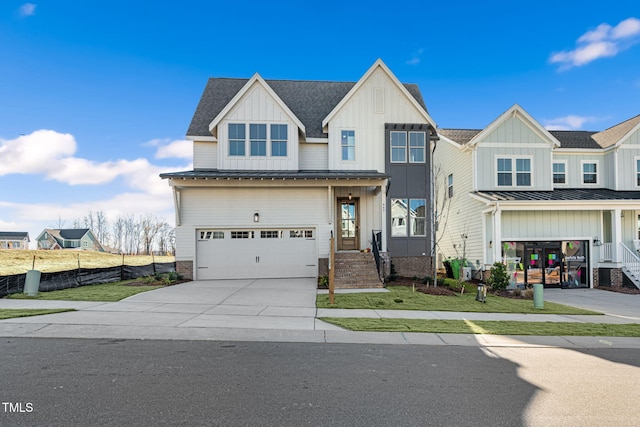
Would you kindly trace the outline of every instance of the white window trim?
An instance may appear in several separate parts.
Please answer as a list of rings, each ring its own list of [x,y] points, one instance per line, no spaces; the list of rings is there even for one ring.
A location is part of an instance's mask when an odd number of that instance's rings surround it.
[[[229,159],[243,159],[249,157],[247,151],[247,142],[248,138],[247,131],[248,131],[246,122],[230,121],[226,123],[226,157]],[[229,129],[230,125],[242,125],[245,127],[244,148],[244,155],[232,155],[230,145],[231,141]],[[241,140],[233,138],[236,142]]]
[[[226,158],[230,160],[239,159],[252,159],[256,160],[273,159],[279,159],[277,160],[288,159],[291,157],[291,143],[290,132],[291,126],[289,122],[243,121],[228,121],[226,124]],[[251,154],[251,140],[250,125],[266,125],[266,153],[264,156]],[[230,155],[230,142],[229,125],[245,125],[245,136],[244,141],[245,155]],[[272,152],[272,143],[274,141],[271,136],[271,125],[286,125],[287,129],[286,140],[276,140],[275,142],[285,142],[286,144],[287,156],[274,156]]]
[[[554,160],[552,161],[551,182],[554,187],[557,186],[561,187],[564,186],[568,186],[569,184],[568,161],[566,160]],[[553,175],[556,173],[553,170],[553,164],[557,164],[555,163],[560,163],[564,164],[564,168],[565,182],[562,184],[558,183],[554,183],[553,179]]]
[[[454,194],[454,176],[452,172],[451,174],[447,175],[447,198],[453,198]]]
[[[409,146],[409,136],[407,131],[391,131],[389,138],[389,149],[390,163],[396,163],[398,164],[407,163],[408,154]],[[393,152],[392,139],[391,135],[395,133],[396,134],[405,134],[404,159],[402,160],[393,160]]]
[[[358,159],[357,150],[358,152],[357,147],[358,146],[357,141],[357,130],[354,128],[342,128],[339,132],[339,157],[341,162],[343,163],[347,163],[351,164],[356,163],[357,157]],[[352,160],[346,160],[342,158],[342,133],[345,131],[353,131],[354,135],[354,159]]]
[[[252,158],[261,158],[263,159],[269,157],[270,153],[270,127],[268,123],[260,122],[249,122],[248,125],[249,134],[248,139],[248,145],[249,151],[248,156]],[[259,139],[251,139],[251,125],[265,125],[265,140]],[[252,149],[252,142],[264,142],[265,146],[265,155],[255,155],[251,153]]]
[[[534,165],[533,156],[529,155],[520,155],[516,156],[510,155],[494,155],[494,184],[497,189],[533,188],[535,180],[534,173]],[[511,172],[512,176],[512,186],[498,185],[498,159],[511,159],[512,163],[512,168]],[[527,186],[523,185],[517,185],[517,173],[516,160],[520,159],[530,159],[530,181],[531,185]]]
[[[580,181],[583,186],[591,187],[592,186],[596,186],[600,185],[600,171],[599,160],[581,160],[580,165]],[[584,165],[586,164],[595,164],[596,166],[596,182],[594,183],[585,183],[584,180]]]
[[[640,185],[638,185],[638,175],[640,174],[640,170],[638,167],[638,161],[640,161],[640,156],[635,156],[634,159],[635,170],[635,174],[633,178],[634,182],[634,187],[636,188],[640,188]]]
[[[291,126],[287,123],[273,122],[267,124],[267,152],[269,157],[276,159],[288,159],[290,156],[291,147],[290,138],[290,134],[289,134]],[[271,133],[271,129],[272,125],[286,125],[287,129],[286,136],[286,140],[273,140]],[[286,156],[274,156],[272,152],[273,142],[285,142],[286,146]]]
[[[426,163],[427,153],[426,149],[426,145],[427,137],[426,132],[422,131],[409,131],[407,137],[407,155],[409,163],[415,163],[417,164],[422,163]],[[412,132],[414,134],[421,134],[424,136],[423,141],[422,147],[423,153],[423,160],[421,161],[412,161],[411,158],[410,154],[411,148],[411,136]]]

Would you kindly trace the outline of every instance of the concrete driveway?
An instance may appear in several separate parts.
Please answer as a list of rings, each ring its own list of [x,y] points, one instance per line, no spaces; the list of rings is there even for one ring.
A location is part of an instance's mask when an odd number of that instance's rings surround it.
[[[186,328],[214,328],[294,330],[309,330],[335,328],[316,319],[316,304],[317,280],[312,278],[293,279],[264,279],[197,281],[189,282],[138,294],[118,302],[108,303],[90,302],[72,303],[61,301],[50,301],[6,300],[15,307],[26,308],[37,308],[46,304],[47,308],[64,307],[74,307],[80,311],[26,318],[8,319],[6,323],[20,323],[77,325]]]

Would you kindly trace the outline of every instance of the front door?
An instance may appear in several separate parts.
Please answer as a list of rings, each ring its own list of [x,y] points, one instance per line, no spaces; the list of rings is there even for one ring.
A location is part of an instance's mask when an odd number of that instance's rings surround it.
[[[351,199],[345,198],[343,199],[338,199],[338,211],[337,213],[339,226],[337,244],[339,250],[359,250],[359,198],[353,198]]]

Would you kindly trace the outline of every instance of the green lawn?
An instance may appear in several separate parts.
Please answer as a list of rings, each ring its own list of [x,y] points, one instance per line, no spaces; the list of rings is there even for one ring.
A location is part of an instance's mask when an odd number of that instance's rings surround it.
[[[521,335],[552,336],[593,336],[640,337],[640,324],[609,324],[564,322],[530,322],[508,321],[483,321],[449,320],[391,319],[339,318],[325,317],[320,320],[354,331],[404,332],[439,333],[464,334]]]
[[[0,320],[8,319],[12,318],[33,316],[58,313],[72,311],[76,311],[73,309],[0,309]]]
[[[544,302],[544,309],[534,309],[533,300],[522,300],[500,297],[488,294],[486,303],[475,302],[475,287],[467,285],[467,291],[461,296],[435,296],[412,291],[411,287],[397,286],[388,286],[389,292],[334,294],[334,305],[329,304],[329,296],[325,294],[317,295],[317,308],[396,310],[447,311],[466,312],[509,313],[532,314],[577,314],[600,315],[600,313],[548,302]]]
[[[52,300],[85,301],[114,302],[139,293],[160,288],[164,286],[127,286],[127,284],[134,281],[130,280],[129,281],[83,286],[76,288],[70,288],[62,290],[45,292],[39,292],[37,296],[33,297],[27,296],[23,294],[13,294],[8,296],[8,298],[15,299],[31,299]]]

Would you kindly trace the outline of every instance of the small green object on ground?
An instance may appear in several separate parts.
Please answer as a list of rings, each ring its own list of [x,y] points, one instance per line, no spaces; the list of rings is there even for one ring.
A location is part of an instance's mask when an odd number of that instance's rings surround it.
[[[75,309],[0,309],[0,320],[8,319],[12,318],[33,316],[59,313],[71,311],[75,311]]]

